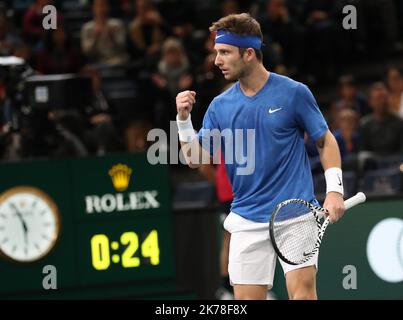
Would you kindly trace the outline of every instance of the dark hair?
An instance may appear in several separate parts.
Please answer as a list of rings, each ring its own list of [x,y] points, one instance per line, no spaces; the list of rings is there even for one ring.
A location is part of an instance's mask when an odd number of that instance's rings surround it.
[[[380,81],[376,81],[378,82],[375,82],[370,85],[368,91],[370,95],[374,90],[382,88],[382,89],[386,89],[387,91],[387,88],[384,82]]]
[[[397,71],[400,75],[401,76],[403,76],[403,69],[397,66],[393,65],[389,65],[386,69],[385,73],[386,77],[388,76],[389,72],[393,71],[393,70]]]
[[[243,13],[239,14],[231,14],[222,18],[215,22],[213,22],[209,29],[211,33],[219,30],[224,29],[232,33],[239,35],[247,35],[258,36],[263,41],[263,35],[261,30],[260,25],[249,13]],[[261,50],[254,49],[256,56],[259,61],[262,61],[263,55]],[[245,51],[245,48],[240,48],[240,52],[241,56]]]
[[[90,0],[89,4],[91,5],[89,6],[93,6],[97,0]],[[111,4],[109,0],[104,0],[109,7]]]
[[[338,81],[338,85],[340,86],[345,85],[356,86],[357,84],[355,79],[353,75],[350,74],[346,74],[339,77]]]

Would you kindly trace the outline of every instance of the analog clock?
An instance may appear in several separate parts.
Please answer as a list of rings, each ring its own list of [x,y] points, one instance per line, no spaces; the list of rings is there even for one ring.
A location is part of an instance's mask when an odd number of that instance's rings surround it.
[[[47,194],[37,188],[29,187],[17,187],[5,191],[0,197],[0,255],[16,262],[25,263],[36,261],[46,256],[53,248],[58,238],[60,231],[60,215],[56,204]]]

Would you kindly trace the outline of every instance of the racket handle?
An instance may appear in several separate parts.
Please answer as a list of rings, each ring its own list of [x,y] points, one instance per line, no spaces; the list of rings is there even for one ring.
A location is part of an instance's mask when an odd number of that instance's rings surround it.
[[[344,201],[345,209],[347,210],[357,205],[366,201],[366,197],[364,193],[362,192],[358,192],[357,194],[350,198]]]

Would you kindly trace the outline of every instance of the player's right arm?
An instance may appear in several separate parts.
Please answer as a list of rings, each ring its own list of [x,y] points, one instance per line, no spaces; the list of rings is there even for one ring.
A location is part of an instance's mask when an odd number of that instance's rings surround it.
[[[196,92],[187,90],[179,93],[176,98],[177,116],[177,121],[179,134],[179,138],[183,153],[184,156],[189,167],[194,169],[199,168],[202,164],[206,164],[210,163],[210,153],[201,147],[197,135],[194,131],[191,121],[191,117],[190,115],[195,102]]]

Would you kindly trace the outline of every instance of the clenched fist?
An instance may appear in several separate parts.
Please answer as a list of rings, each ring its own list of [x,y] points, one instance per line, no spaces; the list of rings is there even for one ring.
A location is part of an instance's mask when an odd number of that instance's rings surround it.
[[[179,120],[185,121],[188,118],[191,111],[196,100],[195,101],[196,92],[187,90],[187,91],[180,92],[176,97],[176,103],[178,116]]]

